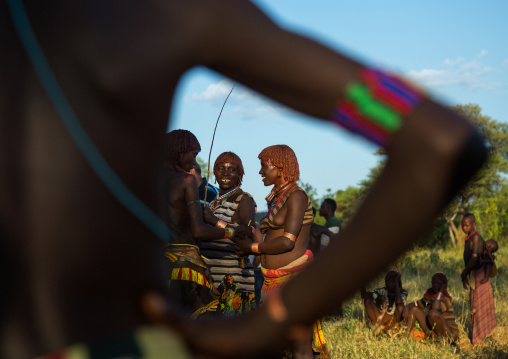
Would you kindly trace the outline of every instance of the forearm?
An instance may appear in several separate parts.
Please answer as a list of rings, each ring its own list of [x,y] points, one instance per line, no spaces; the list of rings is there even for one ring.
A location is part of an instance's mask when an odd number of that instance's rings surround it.
[[[478,256],[475,254],[473,254],[473,255],[466,266],[462,273],[462,275],[466,275],[469,274],[476,264],[478,260]]]
[[[284,253],[291,251],[295,247],[295,243],[288,238],[283,236],[278,237],[264,242],[259,244],[258,249],[261,254],[267,254],[272,255]]]
[[[202,241],[215,240],[224,238],[226,235],[226,230],[222,228],[214,227],[204,223],[197,223],[193,225],[192,232],[194,237]]]

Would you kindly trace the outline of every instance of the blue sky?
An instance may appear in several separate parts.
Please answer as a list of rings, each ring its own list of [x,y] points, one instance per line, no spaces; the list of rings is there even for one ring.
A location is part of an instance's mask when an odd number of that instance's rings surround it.
[[[282,26],[316,39],[330,47],[369,64],[393,69],[417,82],[447,105],[475,103],[482,107],[483,113],[498,121],[508,123],[508,22],[505,17],[508,12],[508,1],[498,0],[481,2],[468,0],[412,2],[387,0],[337,1],[255,0],[256,4]],[[225,151],[233,151],[241,157],[246,171],[243,188],[253,194],[259,206],[264,207],[264,198],[270,190],[264,187],[258,174],[260,166],[257,156],[262,149],[273,144],[287,144],[294,149],[300,164],[301,180],[312,184],[318,191],[318,195],[323,196],[328,188],[335,190],[357,185],[377,162],[378,158],[372,154],[377,149],[363,140],[353,137],[332,125],[314,120],[275,103],[237,84],[221,116],[211,157],[211,165],[219,154]],[[223,76],[203,68],[191,70],[183,79],[176,94],[169,129],[183,128],[192,131],[201,143],[202,151],[199,156],[206,161],[216,120],[223,102],[233,83]]]

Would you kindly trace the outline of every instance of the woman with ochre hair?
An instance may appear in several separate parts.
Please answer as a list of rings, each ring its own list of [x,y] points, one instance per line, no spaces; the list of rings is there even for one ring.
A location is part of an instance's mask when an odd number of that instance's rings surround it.
[[[261,161],[261,168],[259,172],[265,186],[274,186],[266,198],[268,206],[268,213],[262,220],[255,236],[261,239],[264,233],[264,241],[251,243],[247,240],[236,240],[237,246],[241,253],[256,253],[261,254],[262,273],[265,279],[261,292],[261,303],[275,294],[292,278],[310,264],[314,258],[311,251],[307,249],[310,229],[314,216],[310,200],[306,193],[296,184],[300,174],[298,162],[294,152],[288,145],[276,145],[265,148],[258,157]],[[321,353],[321,358],[326,358],[328,354],[319,320],[313,326],[314,331],[312,345],[313,350]],[[310,334],[310,329],[308,339],[303,339],[292,350],[298,352],[302,355],[311,355]]]
[[[238,256],[235,252],[235,243],[230,239],[225,238],[217,240],[201,242],[201,251],[209,268],[215,285],[219,291],[220,312],[225,316],[232,316],[249,311],[255,307],[254,284],[254,267],[248,257]],[[224,226],[253,225],[255,220],[256,204],[252,196],[248,193],[243,191],[241,187],[244,171],[241,159],[234,152],[224,152],[217,157],[213,168],[213,172],[219,186],[219,192],[216,198],[210,202],[209,207],[211,211],[205,210],[205,219],[208,223],[220,227]]]

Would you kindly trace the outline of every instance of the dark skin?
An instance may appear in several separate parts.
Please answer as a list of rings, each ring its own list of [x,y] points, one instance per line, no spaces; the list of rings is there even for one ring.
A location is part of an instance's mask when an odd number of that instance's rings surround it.
[[[465,242],[464,247],[464,259],[465,267],[461,274],[461,280],[462,280],[464,289],[468,289],[469,285],[468,279],[468,275],[475,266],[479,260],[479,256],[484,252],[484,242],[482,238],[478,232],[476,232]],[[468,235],[475,230],[476,224],[473,217],[464,217],[461,222],[462,230]]]
[[[380,326],[385,333],[389,331],[393,327],[401,320],[404,308],[404,304],[401,295],[401,288],[399,287],[399,283],[401,276],[399,272],[397,276],[386,281],[385,284],[388,290],[388,297],[391,302],[395,302],[395,311],[393,315],[388,315],[385,307],[380,311],[377,306],[375,301],[373,298],[371,293],[366,292],[364,288],[362,288],[361,293],[363,299],[366,312],[372,324]]]
[[[309,241],[309,249],[312,251],[314,255],[320,252],[321,248],[321,237],[323,234],[329,237],[333,236],[335,234],[326,227],[312,222],[311,227]]]
[[[237,187],[240,182],[237,166],[231,163],[226,162],[218,165],[217,170],[213,172],[219,186],[219,195],[223,195]],[[245,235],[245,237],[252,238],[252,228],[254,228],[255,218],[255,208],[253,199],[247,196],[243,196],[235,212],[231,218],[232,223],[238,223],[246,225],[249,229],[249,233]],[[219,220],[208,207],[204,207],[203,210],[205,221],[215,226]],[[234,195],[229,198],[233,201],[244,192],[242,189],[238,189]],[[229,223],[227,227],[231,227]]]
[[[454,341],[458,339],[458,332],[452,330],[443,317],[441,313],[445,312],[453,305],[451,299],[443,295],[440,300],[435,300],[432,304],[432,306],[428,312],[428,321],[431,327],[428,326],[426,320],[425,308],[421,300],[417,300],[417,306],[413,303],[407,306],[408,324],[406,335],[409,339],[411,331],[414,327],[415,321],[416,319],[428,339],[431,335],[441,336],[445,336],[454,340]],[[432,290],[436,293],[440,292],[443,293],[447,288],[446,284],[437,278],[432,278]]]
[[[261,262],[263,267],[270,269],[276,269],[284,266],[301,257],[307,249],[308,236],[310,231],[310,226],[302,226],[305,211],[307,207],[307,195],[302,191],[296,191],[291,194],[286,203],[277,214],[274,219],[275,224],[284,228],[276,230],[269,230],[265,235],[264,242],[259,245],[258,249],[262,253]],[[263,178],[263,183],[267,186],[273,185],[278,190],[288,183],[284,176],[284,171],[272,165],[270,161],[261,160],[261,169],[259,173]],[[252,242],[238,240],[237,245],[240,253],[245,254],[250,253],[250,249]],[[284,232],[288,232],[297,236],[296,243],[283,236]]]
[[[180,155],[178,162],[167,164],[163,177],[163,186],[168,187],[166,202],[167,206],[167,210],[165,214],[168,224],[174,235],[174,243],[181,244],[196,244],[196,240],[212,240],[224,238],[225,233],[224,229],[215,227],[204,223],[200,201],[189,205],[187,203],[198,200],[198,188],[195,176],[189,173],[195,163],[195,159],[199,151],[193,151]],[[253,231],[247,226],[235,227],[235,236],[241,237],[250,236]]]
[[[320,207],[319,211],[319,215],[323,217],[327,220],[331,218],[334,214],[332,211],[330,206],[325,202],[323,202]]]
[[[287,330],[294,324],[311,324],[361,287],[411,246],[428,227],[458,189],[484,162],[485,149],[470,122],[431,99],[425,100],[404,122],[387,149],[388,162],[356,214],[341,235],[342,241],[333,241],[321,257],[284,288],[281,295],[288,311],[288,320],[275,323],[264,310],[231,321],[187,322],[166,311],[162,246],[147,228],[116,201],[88,165],[62,125],[18,39],[5,2],[0,1],[0,33],[2,48],[0,64],[0,225],[4,234],[2,239],[15,265],[2,269],[12,274],[11,301],[5,304],[5,314],[0,325],[0,358],[27,358],[55,351],[76,342],[87,342],[130,331],[155,320],[178,328],[195,351],[222,358],[246,356],[287,345]],[[308,38],[282,29],[249,1],[212,0],[121,2],[99,1],[76,2],[50,0],[27,4],[29,19],[52,69],[70,103],[90,137],[125,185],[154,212],[158,211],[158,180],[164,134],[167,128],[168,104],[183,73],[201,64],[298,111],[320,119],[328,119],[347,84],[354,80],[361,64]],[[360,258],[369,263],[353,276],[336,276],[330,286],[321,273],[348,272]],[[399,223],[389,231],[378,233],[388,223]],[[418,211],[414,211],[414,198],[420,198]],[[466,152],[474,146],[474,154]],[[460,159],[467,154],[467,163]]]

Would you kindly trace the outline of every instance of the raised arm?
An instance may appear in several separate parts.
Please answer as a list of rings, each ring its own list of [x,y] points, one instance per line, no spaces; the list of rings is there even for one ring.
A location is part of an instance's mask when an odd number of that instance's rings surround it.
[[[307,204],[307,195],[302,191],[295,191],[289,197],[285,205],[287,209],[284,225],[284,232],[288,232],[298,237],[301,229]],[[295,243],[296,242],[282,235],[259,244],[258,249],[261,254],[277,254],[289,252],[295,247]],[[250,253],[252,242],[241,240],[236,242],[241,254],[242,253]]]
[[[480,167],[486,159],[486,150],[482,140],[472,125],[453,111],[423,95],[409,111],[400,115],[400,126],[390,130],[385,144],[388,155],[387,164],[367,195],[356,215],[342,232],[339,240],[333,241],[314,263],[283,288],[278,306],[285,315],[276,317],[267,306],[255,315],[238,319],[238,325],[216,323],[212,335],[200,337],[198,345],[201,349],[222,356],[230,355],[218,344],[229,337],[248,338],[250,329],[258,333],[255,339],[231,341],[227,351],[232,355],[259,349],[262,344],[278,343],[276,338],[288,339],[287,332],[302,324],[309,325],[316,319],[328,312],[376,275],[412,245],[430,225],[446,204]],[[280,29],[248,1],[209,1],[207,6],[213,15],[214,23],[201,22],[207,35],[203,40],[200,61],[228,76],[295,109],[323,119],[331,118],[338,101],[346,95],[348,84],[357,80],[362,65],[304,37]],[[369,265],[361,266],[354,276],[323,277],[323,273],[347,273],[359,260]],[[387,223],[399,223],[389,231],[378,232]],[[372,139],[369,133],[358,130],[361,135]],[[271,250],[261,246],[264,252]],[[310,284],[314,289],[308,292]],[[207,328],[200,326],[202,332]]]

